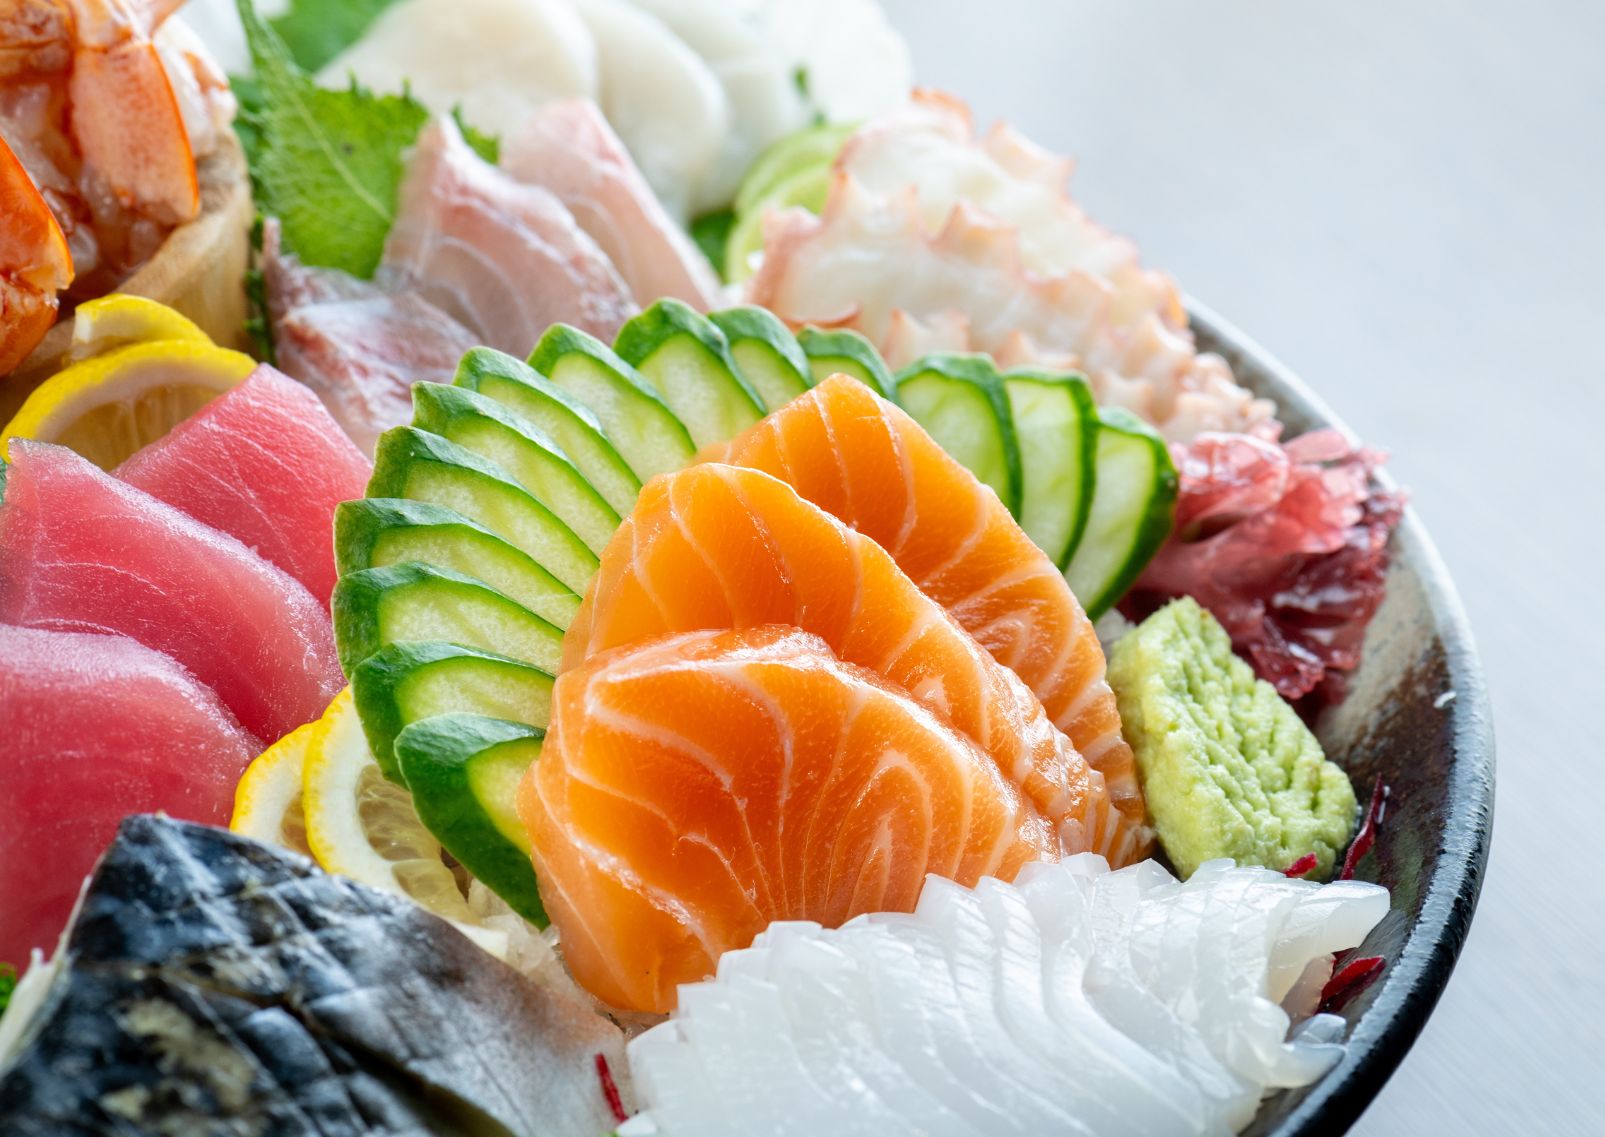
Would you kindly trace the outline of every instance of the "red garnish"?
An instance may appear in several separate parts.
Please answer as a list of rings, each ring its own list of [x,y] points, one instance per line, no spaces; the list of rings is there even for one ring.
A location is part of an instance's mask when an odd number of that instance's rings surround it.
[[[1372,798],[1364,820],[1345,857],[1341,871],[1338,876],[1338,880],[1348,880],[1353,878],[1358,863],[1372,847],[1384,816],[1389,789],[1383,784],[1380,774],[1375,783]]]
[[[1353,961],[1336,973],[1322,989],[1318,1013],[1337,1013],[1372,984],[1385,968],[1385,960],[1381,957],[1364,957]]]
[[[608,1062],[605,1056],[599,1053],[595,1057],[595,1065],[603,1094],[616,1122],[622,1123],[628,1120],[629,1116],[624,1108],[619,1090],[612,1076]]]
[[[1319,862],[1314,852],[1305,854],[1296,860],[1284,870],[1284,875],[1290,878],[1300,878],[1315,868]]]

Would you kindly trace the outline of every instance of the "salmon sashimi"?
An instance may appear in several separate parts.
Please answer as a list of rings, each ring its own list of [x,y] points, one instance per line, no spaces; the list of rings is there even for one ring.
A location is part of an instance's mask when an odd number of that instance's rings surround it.
[[[840,659],[869,669],[908,694],[976,743],[1060,830],[1067,851],[1099,851],[1115,863],[1126,863],[1141,843],[1133,827],[1111,805],[1103,779],[1050,722],[1036,697],[905,576],[879,545],[798,496],[788,484],[760,471],[710,462],[653,479],[604,551],[600,567],[563,644],[565,670],[600,652],[675,632],[788,624],[820,636]]]
[[[772,414],[732,441],[720,461],[763,470],[787,482],[801,495],[882,546],[919,588],[939,603],[998,660],[1021,677],[1041,701],[1050,718],[1105,780],[1112,800],[1134,826],[1144,824],[1144,805],[1131,748],[1123,737],[1115,697],[1105,678],[1106,661],[1093,626],[1059,570],[1023,531],[995,494],[942,448],[905,412],[845,375],[834,375]]]
[[[975,744],[873,672],[839,660],[821,638],[789,627],[771,625],[738,630],[689,632],[606,653],[559,677],[544,751],[520,784],[518,810],[531,838],[544,901],[561,934],[565,958],[578,980],[605,1003],[632,1010],[662,1012],[674,1008],[678,985],[711,976],[722,953],[745,947],[774,920],[812,920],[833,928],[864,912],[912,911],[929,872],[972,886],[985,875],[1011,881],[1022,865],[1059,856],[1053,829]]]
[[[608,341],[638,308],[612,262],[555,195],[540,187],[518,182],[474,153],[450,119],[437,118],[422,130],[402,183],[396,218],[386,243],[379,277],[396,291],[413,290],[471,330],[484,344],[523,358],[551,324],[564,321]]]

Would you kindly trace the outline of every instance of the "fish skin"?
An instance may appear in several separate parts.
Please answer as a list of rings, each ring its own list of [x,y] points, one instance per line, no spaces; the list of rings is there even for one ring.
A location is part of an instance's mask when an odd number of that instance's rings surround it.
[[[648,303],[664,297],[675,297],[706,313],[720,303],[722,289],[711,265],[667,212],[595,102],[581,97],[545,103],[503,140],[499,164],[517,180],[545,188],[562,200],[583,229],[603,248],[637,299]]]
[[[537,186],[518,182],[474,153],[450,119],[436,118],[422,130],[402,181],[396,215],[376,279],[393,291],[414,290],[475,333],[483,344],[522,358],[528,355],[548,326],[563,321],[608,342],[639,307],[612,262],[555,195]]]
[[[291,1135],[603,1132],[614,1122],[594,1070],[597,1053],[622,1072],[622,1034],[587,1007],[529,983],[446,923],[408,901],[320,871],[308,859],[209,827],[141,815],[128,818],[98,867],[65,948],[65,964],[20,1054],[0,1075],[0,1113],[15,1136],[165,1132]]]
[[[1105,678],[1105,659],[1092,624],[1058,568],[1027,536],[996,496],[944,450],[905,412],[846,375],[828,378],[731,441],[721,461],[765,471],[792,485],[799,494],[882,546],[920,589],[939,603],[1001,663],[1015,671],[1037,695],[1051,720],[1104,777],[1112,799],[1134,832],[1144,830],[1145,809],[1132,750],[1123,737],[1114,694]]]

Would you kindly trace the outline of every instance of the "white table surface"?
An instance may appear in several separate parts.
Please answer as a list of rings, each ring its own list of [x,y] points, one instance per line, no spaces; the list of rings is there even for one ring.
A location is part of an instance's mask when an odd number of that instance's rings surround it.
[[[1146,257],[1312,382],[1368,442],[1385,447],[1458,582],[1490,677],[1500,751],[1495,834],[1487,886],[1460,966],[1416,1047],[1354,1130],[1356,1134],[1605,1134],[1605,888],[1598,853],[1605,788],[1605,731],[1591,721],[1605,707],[1605,511],[1599,494],[1605,461],[1605,5],[1595,0],[1358,0],[1321,4],[1281,0],[885,0],[912,45],[920,81],[967,97],[982,122],[1003,115],[1040,141],[1081,159],[1073,188],[1095,218],[1137,239]]]

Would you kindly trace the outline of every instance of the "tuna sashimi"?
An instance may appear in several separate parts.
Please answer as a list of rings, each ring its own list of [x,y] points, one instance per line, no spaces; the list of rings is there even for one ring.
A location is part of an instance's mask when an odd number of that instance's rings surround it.
[[[338,270],[306,266],[279,250],[276,225],[270,222],[264,229],[264,281],[278,367],[315,392],[338,423],[365,454],[372,455],[379,433],[411,420],[411,386],[417,382],[450,382],[459,359],[480,341],[459,322],[415,293],[392,294]]]
[[[13,439],[0,508],[0,622],[38,628],[122,634],[170,656],[215,692],[247,731],[267,742],[318,716],[342,684],[328,613],[304,587],[237,541],[103,472],[65,447]]]
[[[311,391],[264,363],[241,384],[123,463],[114,473],[125,482],[234,537],[301,582],[320,603],[327,604],[337,577],[332,544],[333,512],[338,503],[361,497],[373,469]]]
[[[1059,855],[1053,829],[977,745],[870,671],[839,661],[821,639],[789,627],[771,626],[738,631],[693,632],[610,653],[558,678],[546,746],[521,783],[518,808],[530,835],[544,899],[561,934],[565,958],[581,983],[606,1003],[639,1011],[671,1010],[677,986],[712,974],[723,952],[743,948],[774,919],[814,920],[833,927],[865,912],[911,911],[928,873],[974,885],[983,875],[1011,879],[1027,863]]]
[[[595,102],[581,97],[544,104],[502,143],[501,166],[516,179],[545,188],[558,197],[612,261],[636,298],[644,302],[673,296],[705,312],[716,305],[720,295],[718,279],[706,259],[671,218]]]
[[[604,252],[556,196],[541,187],[519,183],[475,154],[450,119],[435,119],[421,133],[401,186],[397,215],[386,244],[380,277],[400,291],[415,290],[477,334],[484,344],[521,357],[527,355],[551,323],[566,322],[608,341],[637,309],[631,293]]]
[[[0,721],[5,724],[5,760],[0,763],[0,803],[4,803],[5,819],[0,832],[0,960],[23,965],[32,947],[51,948],[66,922],[84,878],[126,814],[161,810],[180,818],[221,825],[227,821],[238,777],[260,747],[211,692],[166,656],[121,636],[35,630],[0,624]]]

